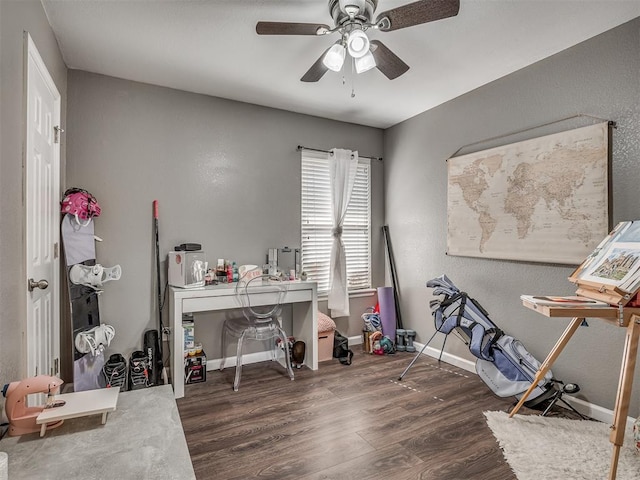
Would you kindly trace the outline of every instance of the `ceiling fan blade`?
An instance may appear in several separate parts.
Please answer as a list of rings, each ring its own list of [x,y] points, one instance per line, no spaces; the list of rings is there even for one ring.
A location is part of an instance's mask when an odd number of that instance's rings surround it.
[[[322,24],[296,23],[280,22],[261,22],[256,23],[256,31],[258,35],[323,35],[329,32],[329,26]]]
[[[310,68],[303,76],[300,80],[303,82],[318,82],[327,71],[329,69],[324,65],[323,61],[324,57],[328,51],[332,47],[329,47],[316,61]]]
[[[379,14],[375,23],[381,31],[390,31],[439,20],[458,15],[460,4],[460,0],[421,0],[386,11]]]
[[[376,62],[376,66],[388,79],[392,80],[407,72],[410,67],[382,43],[377,40],[371,40],[371,51]]]

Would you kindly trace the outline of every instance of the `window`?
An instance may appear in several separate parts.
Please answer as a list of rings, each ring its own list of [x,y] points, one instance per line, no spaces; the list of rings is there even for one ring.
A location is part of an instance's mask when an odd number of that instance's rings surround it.
[[[329,291],[330,268],[330,257],[332,242],[332,217],[328,155],[324,152],[320,152],[304,149],[302,153],[301,232],[301,269],[307,273],[309,279],[318,282],[318,293],[325,294]],[[370,159],[360,157],[353,191],[344,221],[342,239],[345,246],[348,286],[349,291],[371,288],[370,235],[371,228]]]

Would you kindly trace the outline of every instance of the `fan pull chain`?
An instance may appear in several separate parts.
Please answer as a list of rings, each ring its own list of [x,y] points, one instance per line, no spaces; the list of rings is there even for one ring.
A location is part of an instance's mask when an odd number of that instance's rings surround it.
[[[355,59],[352,58],[351,65],[351,71],[352,69],[351,75],[352,83],[351,98],[355,98],[355,77],[356,75],[354,69],[355,71]]]

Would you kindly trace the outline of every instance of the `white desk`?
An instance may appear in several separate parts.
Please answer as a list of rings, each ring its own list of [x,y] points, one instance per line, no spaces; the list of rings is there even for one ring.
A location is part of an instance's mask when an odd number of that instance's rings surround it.
[[[171,374],[175,398],[184,398],[184,334],[182,326],[182,319],[183,313],[192,313],[242,308],[235,295],[235,283],[209,286],[192,289],[185,289],[170,287],[169,300],[169,314],[173,337],[171,367]],[[312,370],[318,370],[318,353],[317,286],[316,282],[291,282],[284,300],[284,304],[292,304],[293,308],[292,317],[292,332],[286,332],[299,340],[304,341],[306,345],[305,365]],[[267,304],[274,299],[272,295],[266,294],[262,304],[259,294],[252,294],[252,305],[259,305]]]

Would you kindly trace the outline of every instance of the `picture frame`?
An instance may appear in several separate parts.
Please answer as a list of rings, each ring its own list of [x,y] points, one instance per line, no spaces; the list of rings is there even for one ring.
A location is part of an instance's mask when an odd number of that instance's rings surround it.
[[[640,289],[640,220],[621,222],[607,235],[597,247],[569,277],[569,281],[578,285],[578,294],[613,304],[626,304]]]

